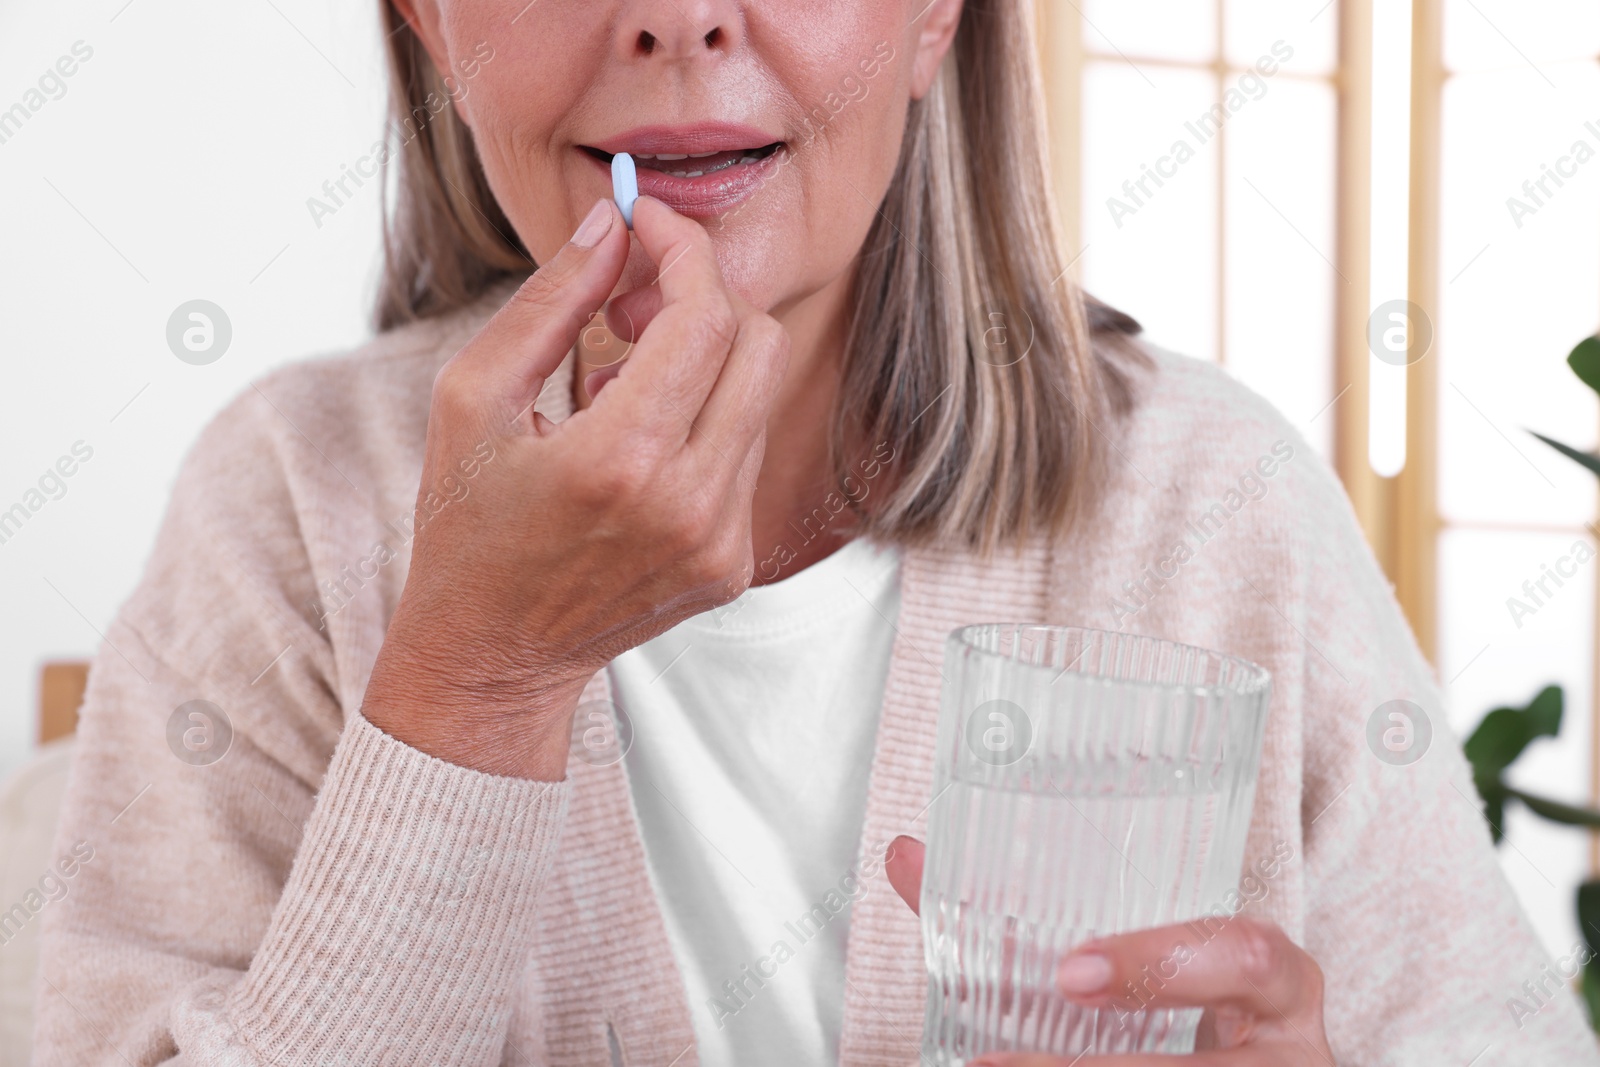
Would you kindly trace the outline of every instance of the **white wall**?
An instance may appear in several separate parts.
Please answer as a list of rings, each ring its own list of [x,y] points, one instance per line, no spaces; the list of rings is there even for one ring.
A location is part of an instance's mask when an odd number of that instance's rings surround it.
[[[184,0],[95,0],[87,4],[19,3],[0,5],[0,109],[36,106],[19,130],[0,130],[0,463],[0,512],[23,500],[44,472],[81,440],[94,452],[0,551],[0,774],[18,764],[33,746],[39,662],[52,657],[87,658],[140,573],[183,454],[203,424],[246,384],[280,363],[361,342],[378,265],[379,195],[374,183],[317,228],[305,203],[382,134],[385,79],[376,1],[260,0],[224,4]],[[222,358],[204,367],[181,362],[167,346],[166,321],[178,305],[198,297],[217,303],[232,321],[232,342]],[[62,84],[36,96],[40,78],[79,42],[79,54],[93,51]]]

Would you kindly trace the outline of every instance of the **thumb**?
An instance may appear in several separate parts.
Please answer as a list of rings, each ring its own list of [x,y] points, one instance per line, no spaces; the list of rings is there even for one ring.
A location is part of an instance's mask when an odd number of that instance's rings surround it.
[[[917,839],[901,834],[893,840],[885,860],[885,872],[891,885],[912,910],[919,913],[920,894],[925,854],[925,845]]]
[[[652,284],[620,294],[610,301],[606,309],[606,324],[611,333],[628,344],[636,344],[641,338],[644,331],[662,308],[663,302],[660,286]]]
[[[598,200],[567,244],[528,279],[453,360],[453,372],[490,395],[482,399],[505,404],[511,413],[525,410],[570,351],[580,331],[604,303],[620,279],[629,253],[629,234],[612,200]]]

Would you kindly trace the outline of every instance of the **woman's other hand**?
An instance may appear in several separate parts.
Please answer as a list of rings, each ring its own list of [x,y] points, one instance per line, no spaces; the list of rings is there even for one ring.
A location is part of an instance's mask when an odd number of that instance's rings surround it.
[[[573,709],[586,681],[619,653],[740,594],[752,580],[751,500],[763,453],[767,416],[787,365],[788,338],[780,325],[727,290],[707,231],[648,197],[635,207],[635,234],[659,271],[650,301],[635,301],[635,345],[627,361],[588,406],[558,425],[533,410],[534,400],[623,275],[630,235],[612,202],[600,201],[576,233],[440,371],[433,386],[412,564],[366,692],[363,714],[395,738],[445,760],[491,773],[550,780],[564,777]]]
[[[1225,924],[1207,927],[1210,939],[1200,943],[1192,926],[1166,926],[1105,937],[1085,943],[1065,958],[1056,976],[1060,993],[1080,1005],[1120,1012],[1152,1008],[1204,1008],[1195,1053],[1179,1059],[1186,1063],[1236,1067],[1270,1064],[1279,1067],[1335,1067],[1323,1025],[1323,976],[1316,962],[1273,923],[1236,915]],[[1170,1055],[1142,1054],[1063,1058],[1036,1053],[990,1053],[969,1062],[969,1067],[1067,1067],[1078,1062],[1120,1067],[1168,1067],[1178,1061]],[[896,837],[885,862],[891,884],[913,910],[918,910],[925,846],[912,837]]]

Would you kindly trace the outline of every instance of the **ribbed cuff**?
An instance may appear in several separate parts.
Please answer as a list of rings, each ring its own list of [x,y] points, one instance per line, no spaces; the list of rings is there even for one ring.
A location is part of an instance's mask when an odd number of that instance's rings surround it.
[[[485,774],[431,757],[385,734],[357,712],[351,717],[333,757],[284,892],[245,980],[232,994],[227,1013],[238,1037],[258,1055],[278,1064],[498,1064],[509,1014],[509,997],[529,959],[538,893],[553,862],[567,806],[569,782],[537,782]]]

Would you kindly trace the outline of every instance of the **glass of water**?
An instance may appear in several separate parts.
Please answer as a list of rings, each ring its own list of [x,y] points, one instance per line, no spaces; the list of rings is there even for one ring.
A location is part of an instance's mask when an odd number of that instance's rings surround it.
[[[953,1067],[985,1051],[1036,1051],[1072,1058],[1085,1053],[1192,1052],[1200,1010],[1143,1010],[1131,995],[1117,1008],[1076,1007],[1055,991],[1054,975],[1060,959],[1084,941],[1114,933],[1232,914],[1223,902],[1238,885],[1253,802],[1270,687],[1268,672],[1249,662],[1191,646],[1125,634],[1056,626],[991,624],[956,629],[947,641],[935,780],[920,905],[929,982],[922,1052],[930,1064]]]

